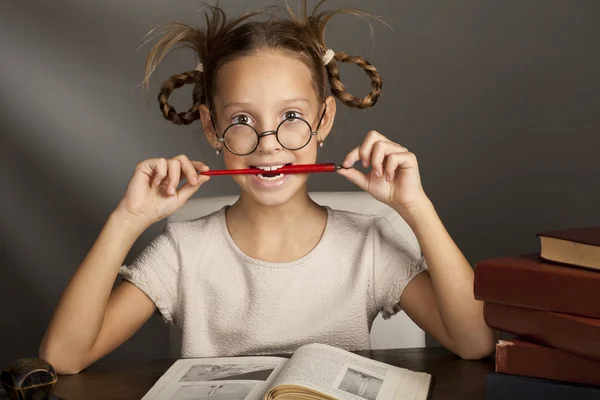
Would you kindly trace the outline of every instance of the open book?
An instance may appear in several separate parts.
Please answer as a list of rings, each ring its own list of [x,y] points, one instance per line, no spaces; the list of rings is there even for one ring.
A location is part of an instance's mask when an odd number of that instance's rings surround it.
[[[290,359],[264,356],[183,359],[176,361],[141,400],[189,400],[193,399],[224,400],[275,400],[296,399],[319,400],[323,399],[374,400],[402,399],[407,400],[424,400],[428,398],[433,383],[432,375],[396,367],[369,359],[331,346],[319,344],[311,344],[300,347]]]

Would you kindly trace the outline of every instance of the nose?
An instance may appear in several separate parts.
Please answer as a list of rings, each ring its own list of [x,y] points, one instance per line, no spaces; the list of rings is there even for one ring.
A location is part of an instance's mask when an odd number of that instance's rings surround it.
[[[271,153],[277,151],[279,151],[283,148],[277,139],[275,129],[270,131],[265,131],[259,134],[259,141],[257,149],[258,152],[267,153]]]

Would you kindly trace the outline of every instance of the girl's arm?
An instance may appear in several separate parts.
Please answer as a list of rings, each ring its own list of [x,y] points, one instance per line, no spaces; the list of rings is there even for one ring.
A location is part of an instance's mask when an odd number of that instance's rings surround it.
[[[365,174],[353,168],[337,170],[338,172],[380,201],[388,205],[398,212],[414,231],[430,270],[418,275],[404,289],[399,304],[415,322],[447,348],[464,358],[481,358],[493,352],[496,338],[491,328],[486,326],[483,316],[483,303],[473,298],[474,272],[442,224],[431,202],[422,188],[416,156],[404,147],[391,141],[377,131],[370,131],[362,144],[349,153],[343,163],[343,167],[350,167],[357,161],[361,160],[364,167],[372,166],[371,172]]]
[[[198,161],[191,161],[183,154],[170,159],[148,159],[138,163],[123,198],[108,220],[90,251],[73,276],[59,302],[40,347],[40,357],[51,363],[59,373],[77,373],[124,342],[148,320],[157,307],[139,288],[125,281],[112,291],[111,290],[120,267],[133,244],[146,228],[173,213],[185,203],[210,177],[197,174],[209,170],[206,165]],[[187,182],[177,189],[183,178],[187,178]]]
[[[408,210],[402,210],[401,215],[415,233],[428,266],[429,273],[420,273],[406,287],[400,299],[400,306],[414,321],[443,345],[465,359],[478,359],[493,353],[497,338],[492,329],[486,325],[483,316],[483,303],[474,299],[473,290],[474,274],[473,270],[446,230],[428,198]]]
[[[112,213],[93,246],[69,282],[59,302],[40,346],[40,357],[51,363],[59,374],[75,374],[120,345],[144,324],[156,309],[154,303],[139,289],[128,282],[124,282],[111,291],[120,267],[134,242],[146,228],[117,210]]]

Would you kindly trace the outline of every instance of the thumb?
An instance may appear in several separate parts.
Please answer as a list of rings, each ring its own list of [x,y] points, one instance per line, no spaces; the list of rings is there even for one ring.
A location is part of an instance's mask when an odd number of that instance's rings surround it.
[[[354,168],[347,169],[340,168],[337,172],[362,189],[362,190],[366,191],[368,190],[369,182],[368,178],[365,174]]]
[[[183,204],[188,201],[191,196],[205,183],[210,179],[210,176],[204,175],[198,175],[198,184],[194,185],[187,182],[178,190],[178,198],[181,199],[182,203]]]

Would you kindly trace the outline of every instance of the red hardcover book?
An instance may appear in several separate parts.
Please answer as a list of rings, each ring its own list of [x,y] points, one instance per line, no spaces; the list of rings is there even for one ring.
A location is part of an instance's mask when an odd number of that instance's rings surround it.
[[[600,227],[586,227],[584,228],[565,229],[538,233],[536,235],[540,238],[541,250],[541,258],[551,261],[576,266],[600,270]]]
[[[581,268],[574,268],[542,261],[537,254],[525,255],[491,259],[478,262],[475,267],[474,295],[477,300],[569,314],[593,318],[600,318],[600,272]]]
[[[495,365],[495,371],[501,373],[563,381],[567,382],[600,385],[600,362],[577,356],[567,352],[529,342],[519,338],[509,340],[499,340],[496,346]]]
[[[589,359],[600,361],[600,320],[552,312],[535,310],[521,307],[485,302],[484,307],[484,318],[487,326],[513,334],[527,340],[571,353]]]

